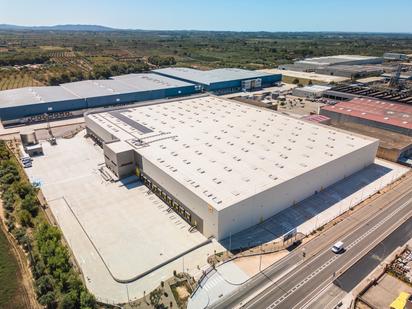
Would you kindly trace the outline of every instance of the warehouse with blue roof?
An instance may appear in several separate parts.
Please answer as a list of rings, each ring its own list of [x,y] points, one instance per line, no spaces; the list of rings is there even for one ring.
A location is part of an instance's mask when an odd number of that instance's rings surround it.
[[[203,90],[220,94],[258,89],[264,87],[269,87],[281,82],[282,76],[281,74],[275,74],[258,71],[254,71],[234,68],[224,68],[205,71],[190,68],[174,67],[166,68],[153,70],[154,73],[164,76],[195,84]]]

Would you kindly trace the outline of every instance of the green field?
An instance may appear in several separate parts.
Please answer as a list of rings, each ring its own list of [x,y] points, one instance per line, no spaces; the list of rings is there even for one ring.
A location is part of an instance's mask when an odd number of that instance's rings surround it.
[[[15,257],[12,253],[8,241],[5,236],[4,232],[0,228],[0,308],[19,308],[17,304],[14,303],[16,299],[16,295],[18,292],[18,280],[16,275],[18,271],[18,267],[17,262]]]

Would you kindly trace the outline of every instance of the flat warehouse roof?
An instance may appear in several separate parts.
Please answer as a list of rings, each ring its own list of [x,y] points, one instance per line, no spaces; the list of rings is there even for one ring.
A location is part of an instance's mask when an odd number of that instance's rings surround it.
[[[236,80],[249,79],[254,79],[274,75],[265,72],[259,71],[253,71],[234,68],[229,68],[217,69],[206,71],[197,70],[197,69],[177,67],[168,68],[153,70],[153,72],[186,80],[194,82],[201,84],[209,85],[213,83]]]
[[[146,159],[218,210],[222,209],[247,198],[348,154],[377,141],[374,139],[333,129],[297,119],[272,111],[215,97],[203,97],[147,106],[124,109],[117,111],[125,116],[154,131],[146,134],[115,117],[108,112],[89,114],[87,117],[106,131],[127,143]]]
[[[144,73],[140,74],[130,74],[112,77],[110,80],[88,80],[63,84],[61,86],[71,92],[81,97],[85,98],[111,95],[132,93],[180,87],[193,86],[192,84],[175,80],[174,79],[150,73]]]
[[[27,87],[23,88],[0,91],[0,108],[5,108],[9,107],[22,106],[36,104],[56,102],[61,101],[74,100],[79,99],[79,97],[68,91],[59,86],[52,86],[48,87]]]
[[[136,92],[137,90],[133,87],[129,86],[126,84],[113,80],[86,80],[82,81],[69,83],[63,84],[62,83],[61,87],[80,97],[85,98],[105,96]]]
[[[184,87],[193,86],[192,84],[174,79],[156,74],[150,73],[145,74],[130,74],[118,76],[111,77],[111,79],[124,83],[137,89],[141,91],[150,90],[164,89],[180,87]]]
[[[299,90],[307,92],[315,93],[319,93],[324,92],[331,89],[331,87],[318,85],[310,85],[312,86],[307,86],[300,88],[295,88],[295,90]]]
[[[333,65],[333,64],[349,62],[356,61],[371,61],[384,60],[380,57],[363,56],[359,55],[338,55],[334,56],[318,57],[313,58],[309,58],[299,61],[295,63],[302,64],[316,64]]]
[[[323,110],[331,111],[336,113],[348,115],[373,121],[392,125],[409,129],[412,129],[412,106],[404,104],[400,104],[378,100],[363,98],[357,98],[347,102],[341,102],[335,105],[322,107]]]
[[[351,79],[346,77],[333,76],[324,74],[320,74],[308,72],[293,71],[289,70],[271,69],[266,69],[264,70],[260,70],[267,73],[276,74],[281,74],[288,77],[298,78],[302,78],[314,81],[326,82],[327,83],[335,82],[337,83],[347,81]]]

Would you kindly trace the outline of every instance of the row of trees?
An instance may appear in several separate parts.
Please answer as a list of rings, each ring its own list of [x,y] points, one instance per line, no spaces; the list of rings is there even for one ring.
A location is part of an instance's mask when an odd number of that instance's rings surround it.
[[[6,53],[0,56],[0,66],[12,66],[16,65],[37,64],[42,64],[46,62],[50,59],[50,56],[46,55],[47,54],[23,52],[25,53]]]
[[[78,70],[79,71],[67,71],[57,74],[50,76],[48,80],[48,85],[55,86],[63,83],[74,82],[89,79],[91,80],[96,79],[106,79],[110,77],[124,74],[139,73],[144,72],[150,70],[147,64],[141,62],[130,64],[122,63],[114,64],[110,66],[98,65],[94,66],[93,70],[89,73]]]
[[[163,56],[151,56],[149,57],[148,58],[148,62],[151,64],[158,66],[167,66],[174,65],[176,64],[176,60],[174,57],[170,56],[171,57]]]
[[[124,74],[139,73],[144,72],[149,70],[148,65],[142,62],[138,62],[134,63],[117,63],[109,66],[99,65],[94,66],[93,70],[90,75],[90,79],[106,79],[110,77]]]
[[[62,243],[62,236],[58,228],[50,225],[39,210],[40,204],[37,198],[38,189],[29,183],[20,171],[18,164],[13,158],[3,141],[0,141],[0,190],[5,212],[6,223],[9,232],[13,234],[17,241],[28,254],[30,266],[35,280],[34,284],[39,303],[47,308],[76,309],[74,308],[91,309],[96,307],[95,297],[88,292],[77,274],[73,269],[68,250]]]

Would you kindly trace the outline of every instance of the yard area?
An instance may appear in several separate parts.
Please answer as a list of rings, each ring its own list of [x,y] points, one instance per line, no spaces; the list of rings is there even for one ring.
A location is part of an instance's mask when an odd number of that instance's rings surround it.
[[[100,148],[84,137],[83,131],[72,139],[58,139],[58,146],[52,146],[47,143],[43,143],[45,155],[34,159],[33,167],[26,170],[32,182],[39,183],[50,208],[74,254],[84,274],[88,288],[99,298],[104,301],[123,302],[142,297],[145,291],[149,292],[161,282],[172,276],[174,270],[188,272],[195,271],[206,263],[207,256],[222,249],[216,241],[202,246],[207,240],[200,232],[189,232],[190,226],[174,212],[169,212],[167,206],[136,179],[125,182],[108,182],[103,179],[99,171],[103,164],[103,154]],[[128,281],[127,285],[118,281]]]

